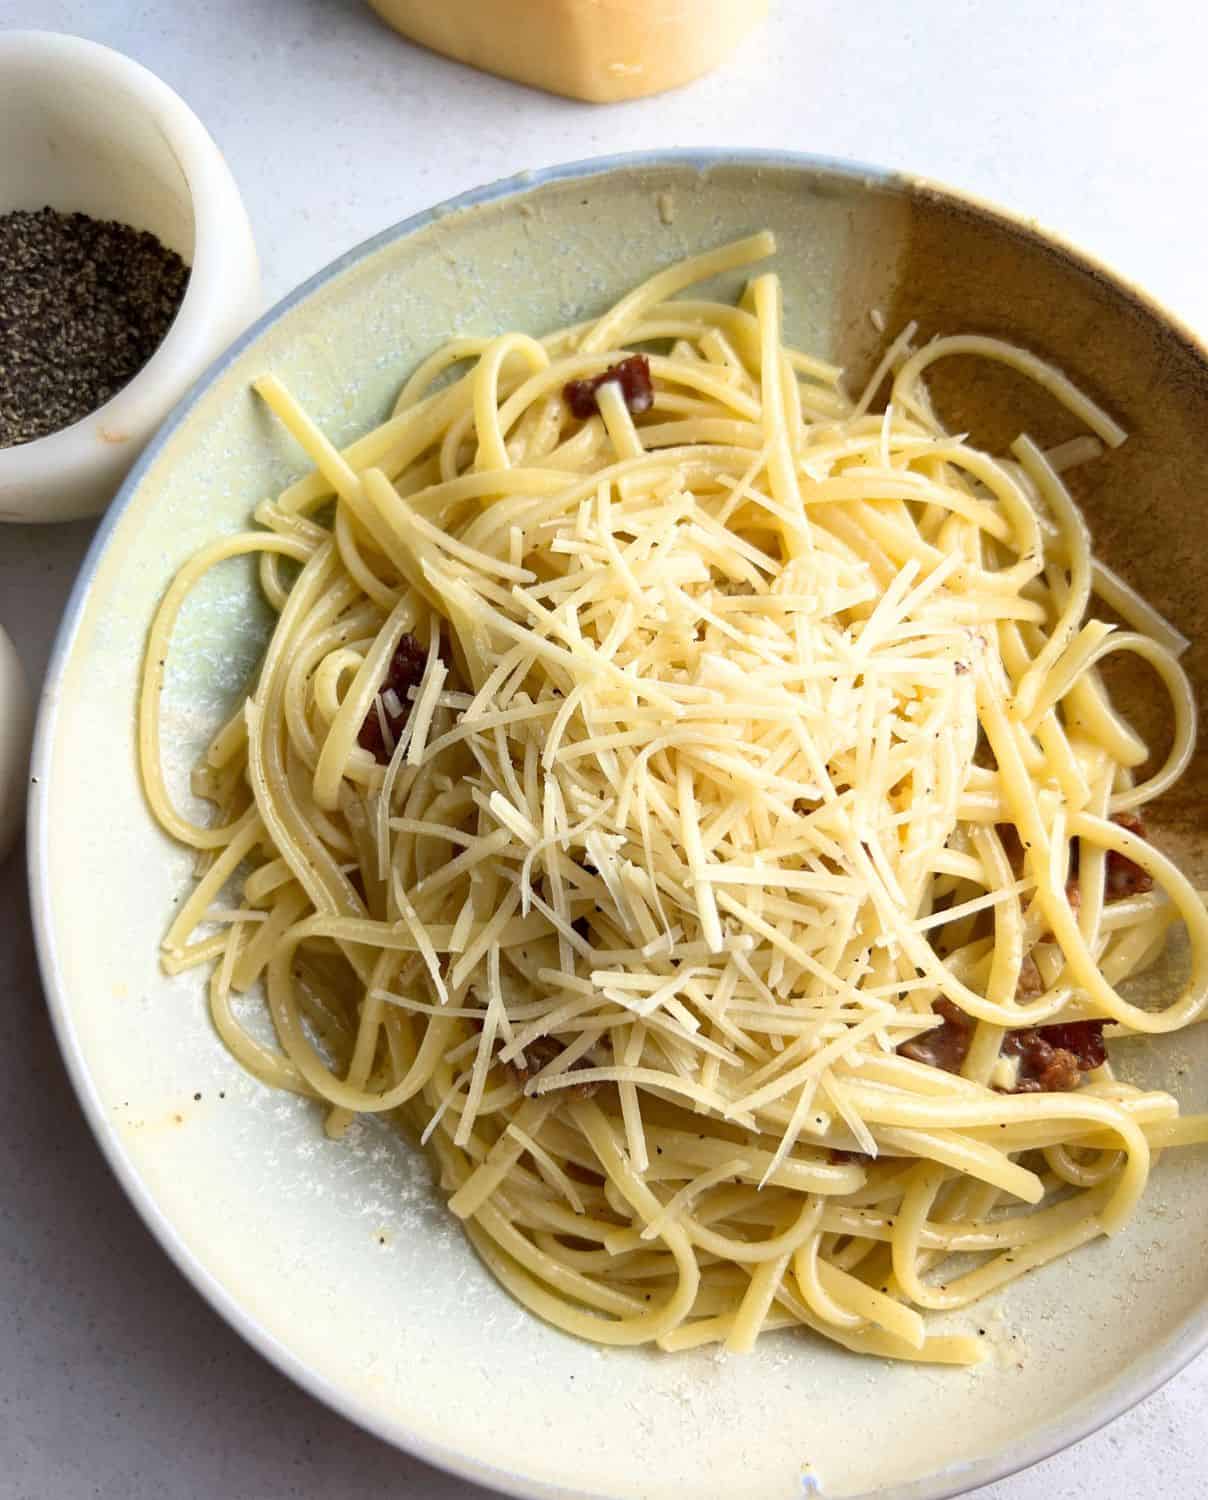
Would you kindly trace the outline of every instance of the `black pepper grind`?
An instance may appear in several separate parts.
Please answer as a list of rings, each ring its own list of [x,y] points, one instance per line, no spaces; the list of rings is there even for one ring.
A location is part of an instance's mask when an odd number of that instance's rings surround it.
[[[80,213],[62,214],[48,207],[35,212],[16,211],[0,215],[0,448],[26,443],[67,426],[101,407],[144,366],[164,337],[183,299],[189,272],[183,260],[151,234],[121,223],[101,221]]]

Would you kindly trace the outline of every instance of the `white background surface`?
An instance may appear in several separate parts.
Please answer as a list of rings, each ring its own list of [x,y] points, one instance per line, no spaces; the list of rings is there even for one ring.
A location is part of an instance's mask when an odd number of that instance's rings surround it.
[[[556,100],[486,78],[409,47],[381,27],[361,0],[0,0],[0,24],[70,31],[122,49],[157,72],[195,108],[224,151],[243,192],[258,240],[269,302],[358,240],[442,198],[519,169],[626,149],[710,145],[782,147],[884,163],[982,193],[1063,232],[1147,287],[1202,333],[1208,331],[1208,197],[1202,191],[1208,124],[1202,59],[1208,31],[1198,0],[842,0],[774,0],[775,18],[719,73],[669,97],[606,109]],[[316,1405],[243,1345],[180,1278],[134,1217],[92,1143],[72,1098],[44,1015],[19,852],[0,869],[0,1497],[148,1499],[403,1496],[460,1500],[484,1494],[397,1453]],[[1139,1408],[1075,1450],[977,1494],[978,1500],[1073,1500],[1091,1496],[1208,1497],[1201,1429],[1208,1386],[1208,1356]],[[36,684],[43,671],[59,615],[93,527],[80,524],[50,529],[0,527],[0,615]]]

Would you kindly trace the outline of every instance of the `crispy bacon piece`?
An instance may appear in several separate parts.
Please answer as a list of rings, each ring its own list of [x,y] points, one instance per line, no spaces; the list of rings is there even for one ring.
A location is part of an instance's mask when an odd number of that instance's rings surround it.
[[[1106,899],[1110,901],[1123,899],[1151,891],[1154,884],[1152,877],[1134,861],[1114,850],[1108,850],[1106,857]],[[1147,837],[1144,822],[1137,816],[1129,812],[1122,812],[1113,816],[1112,821],[1131,833],[1143,839]]]
[[[1104,1021],[1081,1021],[1017,1030],[1005,1036],[1001,1055],[1019,1059],[1019,1078],[1011,1093],[1067,1092],[1078,1087],[1081,1075],[1102,1065],[1108,1056],[1103,1036]],[[943,1019],[942,1025],[899,1046],[899,1054],[918,1062],[954,1073],[961,1070],[973,1036],[973,1021],[958,1006],[943,997],[932,1007]],[[1030,985],[1043,985],[1034,963],[1028,958],[1021,973],[1020,994],[1025,996],[1041,992]],[[1029,964],[1036,980],[1029,980]],[[845,1154],[831,1160],[846,1160]]]
[[[526,1045],[524,1052],[525,1061],[523,1065],[513,1061],[504,1064],[522,1088],[530,1077],[561,1056],[565,1046],[554,1037],[544,1036],[535,1039]],[[582,1098],[590,1097],[600,1088],[597,1082],[587,1082],[568,1090]],[[584,1062],[581,1066],[591,1066]]]
[[[524,1081],[560,1056],[564,1049],[562,1044],[552,1037],[544,1036],[535,1039],[525,1047],[523,1064],[513,1060],[505,1065],[519,1081]]]
[[[1105,862],[1105,900],[1110,902],[1151,891],[1154,884],[1152,877],[1131,859],[1113,850],[1108,850]],[[1024,851],[1017,829],[1012,824],[997,824],[996,828],[1015,876],[1021,875],[1024,867]],[[1081,891],[1079,879],[1080,849],[1079,841],[1075,837],[1070,844],[1070,875],[1065,887],[1066,898],[1076,918],[1081,906]],[[1127,812],[1114,815],[1111,820],[1141,838],[1146,838],[1145,825],[1139,817]],[[1040,942],[1051,942],[1054,934],[1046,930],[1041,936]],[[1025,977],[1021,975],[1020,996],[1026,998]],[[1040,994],[1041,990],[1035,989],[1030,994]]]
[[[422,681],[427,652],[413,636],[404,633],[394,652],[379,691],[382,695],[392,690],[399,700],[401,711],[393,714],[383,703],[383,715],[393,739],[396,743],[412,710],[407,693]],[[372,754],[379,763],[388,764],[390,755],[375,703],[364,719],[357,736],[357,743]]]
[[[1110,902],[1153,890],[1153,879],[1148,873],[1128,857],[1110,849],[1106,855],[1106,883],[1105,898]],[[995,826],[1014,874],[1021,875],[1024,864],[1024,849],[1017,830],[1012,824],[1002,823]],[[1070,877],[1066,889],[1072,906],[1078,907],[1079,840],[1073,838],[1070,845]],[[1142,818],[1130,812],[1114,814],[1111,821],[1142,839],[1148,838]]]
[[[967,1014],[945,997],[935,1001],[933,1011],[944,1019],[941,1025],[904,1043],[897,1049],[899,1054],[912,1060],[953,1073],[959,1072],[967,1054],[972,1036],[973,1024]]]
[[[1033,999],[1044,993],[1045,985],[1039,968],[1031,954],[1026,954],[1023,959],[1016,991],[1016,1000]]]
[[[631,413],[640,414],[652,408],[654,397],[648,358],[642,355],[632,355],[612,366],[598,376],[570,381],[563,387],[563,395],[573,415],[580,420],[586,420],[598,411],[597,392],[603,384],[614,381],[620,384],[625,403]]]
[[[1076,872],[1067,882],[1065,888],[1066,899],[1076,919],[1081,908],[1081,892],[1080,883]],[[1042,942],[1051,942],[1055,939],[1051,930],[1047,929],[1038,940]],[[1076,844],[1072,844],[1071,848],[1076,849]],[[1034,992],[1040,994],[1041,989]]]
[[[1007,1034],[1002,1045],[1002,1056],[1019,1058],[1019,1078],[1011,1092],[1020,1093],[1069,1091],[1078,1087],[1081,1074],[1103,1065],[1107,1055],[1103,1034],[1104,1021],[1081,1021],[1036,1028],[1026,1028]]]
[[[1080,1070],[1089,1071],[1101,1066],[1107,1060],[1107,1050],[1103,1035],[1105,1022],[1101,1020],[1082,1021],[1054,1024],[1040,1029],[1042,1034],[1051,1045],[1073,1052],[1078,1059]]]

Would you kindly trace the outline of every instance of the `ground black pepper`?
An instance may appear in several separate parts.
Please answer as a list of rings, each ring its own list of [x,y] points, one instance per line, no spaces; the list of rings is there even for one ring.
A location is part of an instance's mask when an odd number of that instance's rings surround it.
[[[103,405],[144,366],[164,337],[182,301],[190,272],[182,259],[151,234],[120,223],[97,220],[80,213],[63,214],[48,208],[0,214],[0,448],[26,443],[72,424]]]

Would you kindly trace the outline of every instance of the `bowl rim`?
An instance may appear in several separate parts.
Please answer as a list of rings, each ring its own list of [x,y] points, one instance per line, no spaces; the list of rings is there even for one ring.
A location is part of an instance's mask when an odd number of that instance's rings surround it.
[[[630,171],[688,168],[700,172],[741,166],[837,179],[854,188],[929,198],[959,212],[971,213],[1064,258],[1168,328],[1207,369],[1208,344],[1153,296],[1060,235],[979,196],[909,173],[835,157],[783,150],[716,147],[616,153],[520,172],[464,192],[404,219],[351,247],[298,285],[262,314],[206,369],[174,407],[131,470],[96,531],[73,586],[55,640],[38,704],[28,808],[27,868],[36,951],[53,1027],[74,1090],[102,1154],[147,1228],[192,1285],[244,1340],[310,1395],[372,1435],[448,1473],[525,1500],[608,1500],[597,1491],[548,1483],[475,1460],[388,1419],[314,1371],[261,1325],[195,1256],[159,1208],[111,1125],[94,1085],[72,1019],[55,949],[48,855],[51,810],[47,790],[63,678],[101,559],[149,469],[208,389],[260,337],[314,293],[378,251],[454,213],[516,197],[552,183]],[[1100,1398],[1080,1403],[1068,1417],[1040,1424],[1026,1442],[900,1485],[893,1500],[955,1500],[969,1490],[1005,1479],[1080,1442],[1146,1399],[1208,1347],[1208,1299],[1154,1354],[1133,1362],[1133,1379],[1118,1378]],[[870,1493],[851,1500],[874,1500]]]
[[[75,35],[41,30],[0,31],[0,71],[56,62],[77,76],[94,78],[121,89],[157,129],[180,171],[193,217],[193,239],[187,285],[174,319],[147,362],[106,402],[69,425],[25,443],[0,449],[0,519],[28,523],[70,519],[87,512],[71,502],[70,491],[115,457],[125,443],[150,437],[166,415],[163,392],[178,388],[182,377],[192,385],[198,367],[211,348],[215,310],[237,303],[250,271],[258,284],[258,265],[246,213],[232,175],[217,144],[185,100],[148,68],[115,49]],[[62,487],[66,502],[47,506],[36,492],[51,481]],[[97,443],[98,431],[111,434],[112,453]]]

